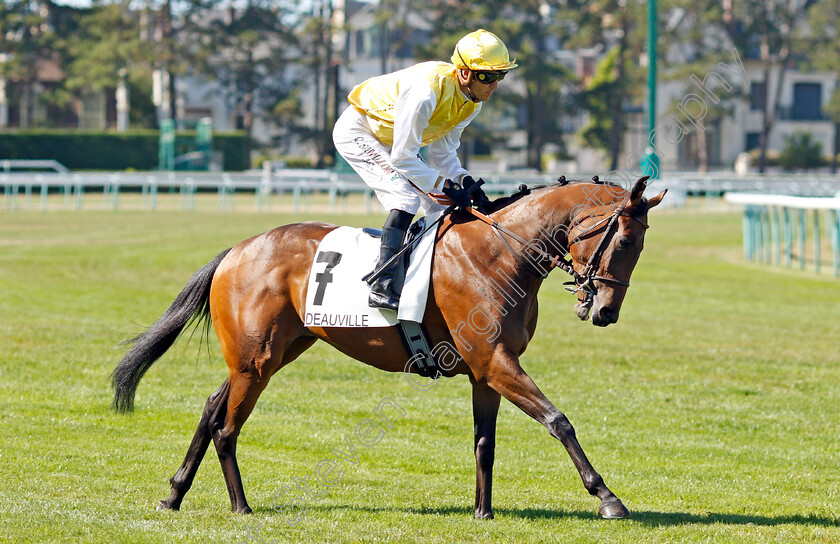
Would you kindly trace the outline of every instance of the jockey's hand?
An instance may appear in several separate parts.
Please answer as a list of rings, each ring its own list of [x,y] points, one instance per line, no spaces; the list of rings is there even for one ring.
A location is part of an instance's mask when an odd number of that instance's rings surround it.
[[[462,209],[469,207],[472,205],[469,194],[466,189],[462,187],[457,183],[451,180],[447,180],[443,188],[443,193],[451,199],[455,205]]]
[[[486,214],[490,204],[490,200],[481,188],[479,187],[472,192],[472,201],[478,210]],[[470,176],[464,176],[462,179],[464,189],[468,190],[477,182]],[[480,177],[479,181],[483,184],[484,182]]]

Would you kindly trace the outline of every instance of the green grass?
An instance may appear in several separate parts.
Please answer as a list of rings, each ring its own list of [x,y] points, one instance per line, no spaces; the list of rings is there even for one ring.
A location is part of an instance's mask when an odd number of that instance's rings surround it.
[[[747,263],[741,257],[739,215],[654,211],[644,253],[617,324],[602,330],[576,320],[559,271],[543,285],[539,328],[522,364],[540,387],[570,418],[592,463],[635,515],[621,522],[602,521],[562,446],[535,422],[503,400],[499,420],[494,485],[495,521],[472,521],[474,482],[469,382],[461,376],[425,393],[410,388],[401,376],[374,371],[319,343],[273,379],[239,439],[239,460],[253,516],[233,515],[212,446],[180,512],[155,512],[156,501],[169,495],[168,481],[181,462],[206,398],[227,375],[215,338],[199,354],[198,341],[179,343],[149,371],[139,388],[134,416],[112,414],[108,376],[124,350],[116,344],[140,331],[163,312],[191,274],[222,249],[273,226],[302,219],[288,215],[109,211],[0,212],[0,517],[2,542],[251,542],[248,527],[260,527],[263,542],[654,542],[840,542],[840,354],[840,279]],[[344,478],[293,527],[290,515],[272,510],[271,496],[298,477],[305,478],[384,397],[394,398],[407,412],[375,447],[359,448],[358,466],[343,464]],[[381,217],[331,216],[330,222],[376,226]]]

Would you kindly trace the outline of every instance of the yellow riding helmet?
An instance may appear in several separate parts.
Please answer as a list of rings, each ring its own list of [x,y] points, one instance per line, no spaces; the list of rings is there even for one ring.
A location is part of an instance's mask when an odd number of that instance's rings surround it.
[[[457,44],[451,60],[458,67],[478,71],[492,71],[509,70],[518,67],[515,61],[510,61],[507,47],[496,35],[483,29],[479,29],[464,36]]]

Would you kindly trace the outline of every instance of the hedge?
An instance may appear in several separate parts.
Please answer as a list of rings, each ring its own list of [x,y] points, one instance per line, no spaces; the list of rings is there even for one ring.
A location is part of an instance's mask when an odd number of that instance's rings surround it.
[[[29,130],[0,133],[0,159],[55,159],[71,170],[154,170],[158,167],[159,131],[145,130],[120,133],[100,131],[44,131]],[[225,170],[244,170],[250,168],[250,148],[247,136],[240,132],[213,133],[213,150],[223,152]],[[185,131],[176,133],[176,155],[196,150],[195,131]]]

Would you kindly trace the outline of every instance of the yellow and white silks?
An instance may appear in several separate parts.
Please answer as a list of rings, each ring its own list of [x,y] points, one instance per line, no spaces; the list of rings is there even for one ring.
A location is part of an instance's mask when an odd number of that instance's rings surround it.
[[[457,155],[461,134],[481,109],[481,104],[470,101],[459,88],[454,65],[441,62],[424,62],[400,71],[369,79],[354,88],[348,98],[351,105],[337,121],[333,135],[336,148],[372,189],[387,210],[398,209],[415,214],[427,200],[420,195],[433,191],[440,192],[444,179],[458,180],[469,172],[461,166]],[[421,146],[426,146],[426,163],[418,156]],[[423,206],[425,212],[429,211],[428,206]]]

